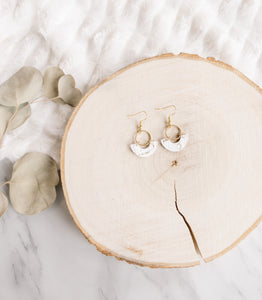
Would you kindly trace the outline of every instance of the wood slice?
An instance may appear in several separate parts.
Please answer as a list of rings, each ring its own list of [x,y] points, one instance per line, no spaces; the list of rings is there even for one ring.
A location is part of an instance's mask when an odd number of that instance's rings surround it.
[[[205,261],[209,261],[230,249],[246,235],[261,220],[262,210],[262,191],[261,187],[262,169],[262,97],[261,90],[243,75],[231,67],[213,59],[204,59],[197,56],[184,54],[177,56],[168,54],[139,62],[119,71],[94,88],[84,97],[72,116],[67,127],[63,141],[61,165],[63,187],[69,209],[79,229],[101,252],[137,264],[154,267],[184,267],[199,264],[202,257]],[[169,152],[160,145],[152,156],[140,158],[133,154],[130,149],[140,116],[128,120],[127,115],[143,110],[148,111],[149,117],[144,124],[145,129],[151,133],[153,140],[159,141],[163,137],[163,133],[169,111],[155,111],[153,108],[175,104],[177,108],[175,121],[189,137],[188,145],[179,153]]]

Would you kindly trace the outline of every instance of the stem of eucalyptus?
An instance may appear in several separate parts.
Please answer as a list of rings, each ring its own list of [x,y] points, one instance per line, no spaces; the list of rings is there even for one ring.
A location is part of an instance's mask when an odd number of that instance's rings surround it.
[[[0,184],[0,188],[1,187],[5,185],[10,183],[10,181],[6,181],[6,182]]]
[[[35,101],[38,99],[33,100],[31,103],[31,104],[45,102],[52,101],[61,97],[57,96],[52,98],[46,99],[42,99],[38,101]]]

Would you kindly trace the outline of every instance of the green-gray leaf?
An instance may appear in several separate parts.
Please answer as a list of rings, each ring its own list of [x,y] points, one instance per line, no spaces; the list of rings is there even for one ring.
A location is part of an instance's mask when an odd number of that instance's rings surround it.
[[[31,109],[29,104],[28,103],[24,103],[20,105],[17,113],[13,120],[11,121],[7,130],[7,132],[9,132],[20,126],[30,117],[31,113]],[[0,137],[2,136],[10,119],[14,113],[16,109],[15,107],[6,106],[0,105]]]
[[[56,191],[55,187],[59,182],[59,178],[56,163],[49,155],[38,152],[31,152],[26,154],[14,164],[12,176],[10,182],[10,200],[15,210],[20,213],[30,215],[38,213],[46,209],[53,204],[56,198]]]
[[[1,105],[0,106],[0,137],[2,136],[6,128],[8,122],[12,115],[12,107],[8,107]]]
[[[50,67],[45,71],[43,80],[44,94],[46,97],[51,98],[58,96],[58,82],[60,78],[64,75],[64,72],[58,67]]]
[[[28,103],[24,103],[20,105],[17,113],[13,120],[12,120],[8,129],[7,132],[9,132],[15,129],[23,124],[31,115],[31,108],[29,104]],[[16,109],[14,108],[13,108],[14,110]]]
[[[3,194],[4,193],[0,191],[0,217],[2,217],[2,216],[6,211],[8,207],[8,201],[7,197]]]
[[[0,86],[0,104],[7,106],[16,106],[21,104],[32,100],[37,97],[42,87],[43,79],[40,71],[32,67],[23,67]]]
[[[61,77],[58,82],[58,93],[60,98],[67,104],[68,104],[72,106],[77,106],[82,97],[82,94],[80,90],[76,88],[75,87],[75,82],[74,78],[70,75],[65,75]]]

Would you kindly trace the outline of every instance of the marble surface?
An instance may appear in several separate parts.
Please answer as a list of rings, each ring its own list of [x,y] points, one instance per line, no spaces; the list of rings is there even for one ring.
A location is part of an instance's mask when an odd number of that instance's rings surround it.
[[[257,300],[262,299],[262,226],[257,227],[249,236],[230,252],[212,262],[191,268],[179,269],[152,269],[129,264],[123,261],[119,261],[113,257],[108,257],[102,254],[84,238],[75,225],[68,211],[62,194],[61,187],[58,187],[58,198],[55,204],[48,210],[38,215],[32,216],[23,216],[18,214],[10,207],[0,222],[0,300],[62,299],[123,300],[143,300],[148,299],[152,300],[173,299],[185,300],[189,299],[214,300],[232,300],[239,299]]]

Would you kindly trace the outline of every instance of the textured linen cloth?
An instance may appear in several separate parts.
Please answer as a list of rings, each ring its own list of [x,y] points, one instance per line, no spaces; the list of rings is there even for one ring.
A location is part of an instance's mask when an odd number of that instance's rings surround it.
[[[93,86],[117,70],[141,59],[169,52],[177,54],[181,52],[195,53],[204,57],[211,56],[230,64],[241,71],[258,84],[262,84],[262,2],[253,0],[211,0],[165,0],[95,0],[91,1],[79,0],[60,1],[56,0],[6,0],[0,2],[0,84],[7,79],[20,68],[25,65],[35,66],[43,72],[49,66],[58,65],[67,73],[72,74],[75,78],[77,87],[85,93]],[[50,155],[59,162],[60,145],[65,126],[72,112],[72,108],[67,105],[60,105],[51,102],[32,104],[32,115],[23,126],[8,134],[0,151],[0,161],[14,161],[29,151],[40,151]]]

